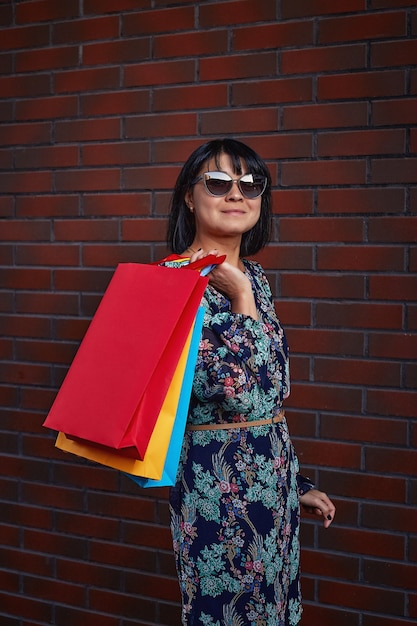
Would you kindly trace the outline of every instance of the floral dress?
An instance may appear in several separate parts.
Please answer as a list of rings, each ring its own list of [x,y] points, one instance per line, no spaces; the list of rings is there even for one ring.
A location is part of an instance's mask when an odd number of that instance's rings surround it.
[[[245,259],[245,271],[252,283],[259,316],[257,321],[247,315],[231,313],[228,299],[208,285],[202,303],[206,310],[188,417],[188,424],[237,423],[235,428],[186,431],[176,485],[170,491],[171,525],[176,562],[182,598],[182,625],[188,626],[295,626],[301,616],[299,580],[299,493],[309,489],[298,474],[298,462],[289,435],[286,422],[270,423],[270,418],[277,414],[289,392],[288,348],[284,332],[275,314],[270,287],[261,266]],[[250,421],[269,420],[265,425],[250,426]],[[244,421],[248,426],[238,427]]]

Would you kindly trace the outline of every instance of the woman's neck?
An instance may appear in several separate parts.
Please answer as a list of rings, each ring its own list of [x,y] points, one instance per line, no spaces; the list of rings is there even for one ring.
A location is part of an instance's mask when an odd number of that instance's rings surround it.
[[[228,263],[237,267],[241,267],[240,254],[240,242],[202,240],[196,237],[191,245],[187,250],[192,253],[196,253],[199,249],[203,249],[206,252],[216,249],[220,255],[226,255]]]

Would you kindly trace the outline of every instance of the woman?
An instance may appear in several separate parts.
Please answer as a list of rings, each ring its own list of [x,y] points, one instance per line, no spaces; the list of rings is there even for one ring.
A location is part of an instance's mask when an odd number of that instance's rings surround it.
[[[188,626],[293,626],[299,622],[301,614],[299,583],[299,504],[323,518],[326,529],[331,523],[336,509],[328,497],[298,473],[298,462],[290,440],[282,408],[283,401],[289,394],[288,349],[284,332],[275,314],[270,288],[260,264],[242,258],[254,254],[266,244],[269,236],[271,197],[270,175],[264,161],[246,144],[230,139],[205,143],[189,157],[178,178],[172,200],[168,239],[173,252],[195,261],[209,254],[226,255],[226,260],[212,270],[202,304],[206,311],[177,483],[170,495],[171,523],[177,567],[182,596],[182,624]]]

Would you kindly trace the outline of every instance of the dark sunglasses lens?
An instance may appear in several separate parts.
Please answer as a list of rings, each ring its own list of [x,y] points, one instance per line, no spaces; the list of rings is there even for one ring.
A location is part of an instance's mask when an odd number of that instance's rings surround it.
[[[266,182],[264,177],[255,177],[249,176],[252,180],[248,181],[243,179],[240,180],[240,187],[243,194],[248,198],[252,199],[257,197],[261,195],[265,188],[265,182]]]
[[[230,190],[233,184],[232,180],[218,177],[210,175],[212,176],[206,176],[205,183],[208,190],[212,195],[219,196],[226,195]]]

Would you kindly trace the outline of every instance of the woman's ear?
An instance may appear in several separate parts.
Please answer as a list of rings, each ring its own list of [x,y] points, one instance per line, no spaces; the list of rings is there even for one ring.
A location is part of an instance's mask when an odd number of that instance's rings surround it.
[[[192,195],[192,191],[190,190],[188,190],[185,195],[185,202],[191,213],[192,212],[193,213],[194,212],[194,208]]]

